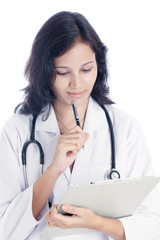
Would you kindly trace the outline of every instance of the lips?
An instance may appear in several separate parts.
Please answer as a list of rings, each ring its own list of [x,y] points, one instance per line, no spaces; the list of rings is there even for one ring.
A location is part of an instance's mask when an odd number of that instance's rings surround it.
[[[82,95],[86,92],[84,91],[82,92],[78,92],[74,93],[72,92],[68,92],[68,95],[73,98],[80,98],[82,96],[84,96]]]

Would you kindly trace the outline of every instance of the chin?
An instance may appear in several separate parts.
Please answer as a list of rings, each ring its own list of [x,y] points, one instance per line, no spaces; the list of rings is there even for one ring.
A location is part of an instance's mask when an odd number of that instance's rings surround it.
[[[77,106],[80,105],[84,105],[88,104],[89,98],[90,97],[86,97],[82,99],[81,98],[75,99],[71,99],[74,100]]]

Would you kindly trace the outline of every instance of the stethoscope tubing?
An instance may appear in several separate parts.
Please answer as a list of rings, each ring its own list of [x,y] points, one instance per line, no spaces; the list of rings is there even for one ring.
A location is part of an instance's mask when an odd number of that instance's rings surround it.
[[[35,127],[37,116],[33,116],[32,123],[30,138],[29,140],[24,143],[22,150],[22,158],[23,172],[25,185],[26,189],[29,185],[28,182],[26,166],[27,162],[26,155],[28,146],[31,144],[36,144],[39,150],[40,158],[41,175],[42,174],[43,174],[44,156],[44,154],[42,146],[35,138]],[[101,106],[105,113],[109,128],[110,132],[111,150],[111,169],[109,173],[106,172],[104,176],[104,179],[108,178],[111,179],[118,179],[120,178],[120,174],[119,173],[116,169],[115,154],[115,137],[114,133],[113,126],[110,116],[105,106],[103,105]]]
[[[110,133],[111,149],[111,169],[116,169],[115,156],[115,136],[113,128],[113,125],[111,119],[107,110],[103,104],[102,106],[101,106],[104,111],[108,122]]]
[[[21,154],[23,169],[23,173],[25,185],[26,189],[29,185],[28,182],[26,166],[27,164],[27,149],[30,144],[36,144],[39,150],[40,158],[40,170],[42,175],[43,173],[44,158],[44,154],[42,146],[35,138],[35,127],[37,116],[34,116],[32,120],[32,125],[30,139],[24,143],[22,150],[22,156]]]

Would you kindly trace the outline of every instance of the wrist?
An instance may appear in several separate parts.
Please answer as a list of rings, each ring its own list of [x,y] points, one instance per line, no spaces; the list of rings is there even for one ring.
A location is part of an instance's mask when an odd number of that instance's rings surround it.
[[[56,165],[52,163],[46,170],[48,171],[48,174],[57,178],[61,175],[62,171],[58,168],[57,167]]]
[[[92,219],[91,217],[92,221],[90,221],[90,225],[89,228],[95,230],[100,231],[100,230],[102,223],[102,218],[101,220],[102,217],[94,213],[94,215],[92,215]]]
[[[103,216],[96,215],[96,220],[93,220],[94,222],[93,230],[94,229],[98,231],[102,232],[114,238],[114,239],[125,240],[126,240],[125,233],[122,223],[121,224],[120,220],[116,219],[101,217]]]

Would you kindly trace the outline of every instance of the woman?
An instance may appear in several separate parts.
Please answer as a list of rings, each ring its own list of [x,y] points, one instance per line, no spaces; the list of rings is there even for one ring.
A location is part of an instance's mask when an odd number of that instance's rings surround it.
[[[112,101],[108,98],[106,56],[106,48],[101,41],[95,31],[88,22],[81,14],[68,12],[60,12],[50,18],[42,27],[38,33],[33,44],[31,55],[27,64],[26,73],[29,83],[26,89],[24,102],[18,107],[15,114],[5,125],[1,135],[0,157],[1,165],[0,175],[1,181],[0,190],[1,194],[0,203],[0,239],[7,240],[38,239],[46,224],[51,227],[70,228],[84,228],[93,229],[97,231],[71,236],[75,239],[95,239],[140,240],[160,239],[160,215],[156,207],[156,198],[154,193],[147,198],[133,216],[119,219],[104,218],[95,214],[89,209],[75,207],[68,205],[63,206],[64,211],[73,214],[69,217],[57,213],[57,204],[61,201],[70,183],[83,183],[103,180],[106,169],[110,169],[111,156],[110,149],[110,136],[105,114],[101,106],[105,105],[108,110],[113,123],[116,139],[116,164],[122,178],[127,177],[138,177],[153,175],[146,144],[138,124],[131,117],[111,105]],[[36,116],[35,132],[36,138],[43,147],[45,159],[43,173],[39,175],[39,156],[37,146],[32,143],[27,149],[27,180],[24,181],[23,168],[21,161],[21,152],[24,144],[29,138],[32,126],[33,116]],[[76,125],[72,107],[72,100],[76,102],[81,128]],[[71,235],[64,238],[69,239]],[[52,239],[57,239],[54,235]]]

